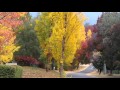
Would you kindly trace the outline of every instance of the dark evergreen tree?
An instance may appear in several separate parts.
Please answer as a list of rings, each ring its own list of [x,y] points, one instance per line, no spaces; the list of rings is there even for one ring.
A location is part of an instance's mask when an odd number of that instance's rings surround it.
[[[21,46],[22,47],[18,50],[20,51],[15,52],[14,55],[17,56],[15,55],[22,56],[30,56],[34,58],[39,59],[40,55],[40,51],[39,44],[36,34],[34,30],[35,21],[33,19],[32,20],[30,15],[29,12],[26,16],[26,20],[22,26],[20,27],[19,28],[19,32],[17,34],[16,40],[17,44]]]

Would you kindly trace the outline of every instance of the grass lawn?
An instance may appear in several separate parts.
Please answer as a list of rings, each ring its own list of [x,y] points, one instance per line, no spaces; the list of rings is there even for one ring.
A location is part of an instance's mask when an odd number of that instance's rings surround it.
[[[95,72],[92,72],[86,75],[91,76],[96,76],[98,78],[120,78],[120,74],[114,74],[111,76],[110,77],[107,73],[105,76],[102,72],[99,76],[99,73],[97,71],[93,71]]]
[[[59,73],[54,71],[49,71],[47,73],[45,69],[43,69],[35,67],[31,67],[25,66],[23,68],[23,74],[22,78],[59,78]]]

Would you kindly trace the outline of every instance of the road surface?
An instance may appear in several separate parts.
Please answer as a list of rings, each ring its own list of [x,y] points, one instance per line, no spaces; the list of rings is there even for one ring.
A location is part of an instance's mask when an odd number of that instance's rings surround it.
[[[87,76],[87,74],[94,71],[95,69],[92,65],[92,63],[89,67],[84,70],[80,72],[75,73],[75,72],[67,74],[67,77],[70,78],[97,78],[94,76]]]

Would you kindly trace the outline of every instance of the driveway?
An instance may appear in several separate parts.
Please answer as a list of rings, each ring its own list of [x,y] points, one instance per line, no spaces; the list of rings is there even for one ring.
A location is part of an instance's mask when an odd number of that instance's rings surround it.
[[[97,78],[94,76],[87,76],[87,74],[94,71],[95,70],[97,70],[93,67],[92,63],[89,67],[82,71],[75,73],[77,72],[74,72],[67,74],[68,79],[69,77],[72,78]]]

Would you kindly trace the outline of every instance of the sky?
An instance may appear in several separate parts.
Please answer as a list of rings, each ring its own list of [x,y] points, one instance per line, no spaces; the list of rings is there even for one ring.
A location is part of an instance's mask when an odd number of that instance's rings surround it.
[[[84,12],[84,13],[88,19],[85,23],[90,23],[91,25],[96,24],[98,17],[103,13],[101,12]],[[39,12],[31,12],[29,13],[33,16],[31,17],[36,17],[38,13]]]

